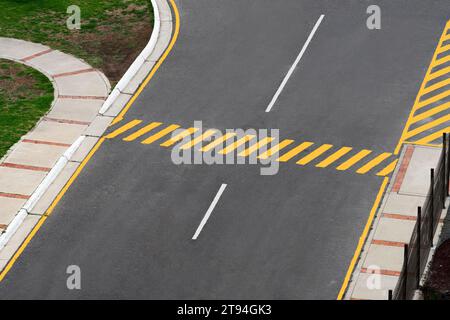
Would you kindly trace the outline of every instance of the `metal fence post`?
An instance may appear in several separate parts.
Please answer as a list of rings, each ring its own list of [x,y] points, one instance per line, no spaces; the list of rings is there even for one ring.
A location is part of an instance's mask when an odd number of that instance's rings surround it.
[[[443,160],[442,169],[442,176],[443,182],[442,189],[442,208],[445,209],[446,195],[447,195],[446,186],[446,161],[447,140],[447,135],[444,131],[443,136],[443,150],[442,162]]]
[[[408,245],[406,244],[404,244],[404,260],[403,269],[404,273],[403,292],[403,300],[406,300],[407,298],[407,290],[408,272]]]
[[[416,239],[417,243],[417,268],[416,289],[419,289],[420,284],[421,270],[421,254],[420,256],[421,250],[421,208],[419,205],[418,209],[417,218],[417,235]]]
[[[392,300],[392,290],[388,290],[388,299],[389,301]]]
[[[431,209],[428,215],[429,215],[429,226],[430,230],[429,231],[429,235],[430,247],[433,247],[433,234],[434,224],[433,220],[434,214],[434,169],[431,169],[430,180],[431,185],[430,192],[430,209]]]
[[[450,195],[449,191],[450,185],[450,147],[450,139],[448,139],[449,135],[447,135],[447,140],[446,144],[447,148],[446,149],[446,154],[444,154],[444,155],[446,159],[446,163],[447,167],[445,180],[446,182],[446,195],[448,196]]]

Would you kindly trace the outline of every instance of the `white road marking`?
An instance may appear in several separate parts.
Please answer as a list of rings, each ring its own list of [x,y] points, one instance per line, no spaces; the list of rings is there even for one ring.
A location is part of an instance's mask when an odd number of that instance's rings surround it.
[[[284,78],[281,84],[272,99],[265,111],[270,112],[271,110],[285,86],[292,74],[303,55],[319,26],[324,17],[323,13],[318,19],[311,32],[301,50],[295,61]]]
[[[227,184],[222,184],[220,188],[212,202],[196,231],[192,238],[192,240],[196,240],[210,216],[221,196],[227,186]]]

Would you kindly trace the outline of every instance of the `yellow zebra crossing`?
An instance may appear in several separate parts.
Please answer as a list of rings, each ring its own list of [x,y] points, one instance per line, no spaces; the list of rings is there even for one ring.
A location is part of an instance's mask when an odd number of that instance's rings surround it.
[[[180,149],[187,150],[195,148],[202,152],[208,152],[214,149],[220,154],[225,155],[237,150],[240,157],[248,157],[255,154],[260,159],[266,159],[270,158],[278,162],[291,162],[301,166],[310,165],[319,168],[333,168],[339,171],[350,171],[360,174],[372,173],[378,176],[387,176],[394,170],[398,159],[390,152],[375,153],[371,150],[364,149],[360,150],[347,146],[341,147],[336,147],[330,144],[316,144],[309,141],[297,142],[291,139],[285,139],[272,145],[273,137],[265,137],[258,140],[256,135],[248,134],[241,137],[232,132],[228,132],[222,135],[218,129],[209,129],[196,133],[200,129],[192,127],[185,130],[176,124],[165,125],[160,122],[153,122],[143,125],[141,120],[132,120],[114,129],[104,137],[109,139],[120,138],[127,143],[141,139],[141,144],[146,145],[156,143],[163,147],[175,146],[179,142],[183,142]],[[239,146],[243,146],[244,150],[238,150]],[[186,137],[190,137],[186,143]]]
[[[442,134],[450,131],[450,116],[449,112],[450,106],[450,21],[448,21],[445,26],[438,43],[427,71],[416,98],[400,140],[395,150],[396,155],[399,151],[403,143],[411,143],[423,145],[438,146],[442,144]]]

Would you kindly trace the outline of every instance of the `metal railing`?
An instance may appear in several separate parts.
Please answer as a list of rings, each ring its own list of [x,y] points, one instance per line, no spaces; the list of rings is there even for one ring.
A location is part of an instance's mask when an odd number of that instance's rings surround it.
[[[448,195],[450,166],[449,137],[445,132],[443,135],[443,145],[437,168],[430,170],[430,187],[423,207],[418,207],[417,214],[417,220],[409,244],[404,244],[404,262],[397,285],[394,291],[389,293],[388,299],[399,300],[407,300],[413,298],[415,290],[419,289],[420,285],[420,280],[425,269],[430,249],[433,247],[433,238],[437,228],[442,211],[445,207],[445,202]]]

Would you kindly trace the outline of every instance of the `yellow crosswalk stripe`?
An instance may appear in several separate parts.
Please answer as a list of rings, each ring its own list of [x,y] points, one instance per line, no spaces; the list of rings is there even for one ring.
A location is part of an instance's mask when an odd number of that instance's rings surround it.
[[[314,143],[310,142],[304,142],[302,143],[288,152],[284,154],[275,161],[282,162],[286,162],[288,161],[299,153],[311,146]]]
[[[233,151],[241,145],[255,138],[257,136],[253,135],[246,135],[246,136],[229,145],[225,148],[219,151],[218,153],[221,154],[227,154]]]
[[[448,121],[450,121],[450,114],[443,116],[433,121],[427,123],[412,130],[408,131],[406,135],[405,134],[405,139],[409,139],[409,138],[414,136],[422,132],[437,126]]]
[[[450,102],[447,102],[443,104],[426,111],[417,115],[412,118],[410,124],[417,122],[432,116],[446,110],[450,108]]]
[[[439,54],[449,50],[450,49],[450,45],[446,45],[441,47],[440,47],[437,52]]]
[[[150,144],[168,134],[174,131],[180,127],[179,125],[172,124],[166,128],[153,135],[152,135],[141,142],[143,144]]]
[[[417,107],[418,109],[426,106],[430,104],[440,100],[447,97],[448,96],[450,96],[450,90],[447,90],[443,92],[425,100],[418,103]]]
[[[142,120],[133,120],[115,130],[109,134],[104,137],[110,139],[111,139],[116,137],[130,129],[136,126],[142,122]]]
[[[448,127],[447,127],[434,133],[420,139],[416,141],[413,141],[417,144],[426,144],[431,142],[437,139],[442,137],[443,133],[446,132],[444,133],[450,132],[450,126]]]
[[[265,145],[272,141],[275,138],[271,137],[266,137],[262,139],[248,148],[238,154],[239,156],[243,156],[244,157],[248,156],[259,149],[260,148]]]
[[[375,167],[388,158],[393,154],[386,152],[379,155],[360,168],[356,171],[359,174],[364,174],[366,173]]]
[[[448,55],[435,61],[434,62],[432,65],[433,68],[440,65],[445,63],[449,61],[450,61],[450,55]]]
[[[216,133],[218,131],[215,129],[209,129],[206,131],[201,135],[195,138],[181,146],[180,149],[186,150],[190,148],[191,148],[197,144],[202,142],[202,141]]]
[[[421,94],[423,95],[431,92],[438,89],[446,86],[450,84],[450,78],[443,80],[436,83],[432,85],[425,87]]]
[[[200,151],[205,152],[206,152],[212,149],[221,144],[232,137],[233,137],[237,134],[233,132],[229,132],[224,135],[223,136],[216,139],[209,144],[201,148]]]
[[[128,142],[133,141],[137,138],[147,133],[162,124],[161,122],[152,122],[152,123],[140,129],[134,133],[124,138],[123,139],[123,140]]]
[[[324,168],[328,166],[338,160],[343,156],[352,150],[352,148],[350,147],[343,147],[316,165],[317,166],[315,167]]]
[[[336,168],[336,169],[341,171],[349,169],[352,166],[372,152],[369,150],[364,149],[359,152],[343,163]]]
[[[184,138],[189,135],[191,135],[200,129],[198,128],[192,127],[190,128],[185,130],[176,135],[170,139],[160,144],[160,146],[167,147],[171,146]]]
[[[444,68],[439,70],[435,72],[431,73],[425,77],[424,82],[427,82],[434,79],[439,77],[450,72],[450,67],[446,67]]]
[[[396,159],[393,161],[387,166],[381,170],[375,175],[379,176],[385,176],[389,174],[394,170],[396,165],[398,161],[398,159]]]
[[[305,165],[315,159],[328,150],[333,146],[329,144],[323,144],[323,145],[313,151],[298,161],[296,163],[300,165]]]
[[[281,150],[282,149],[294,142],[294,140],[286,139],[285,139],[277,145],[271,148],[257,157],[259,159],[266,159],[270,157]]]

